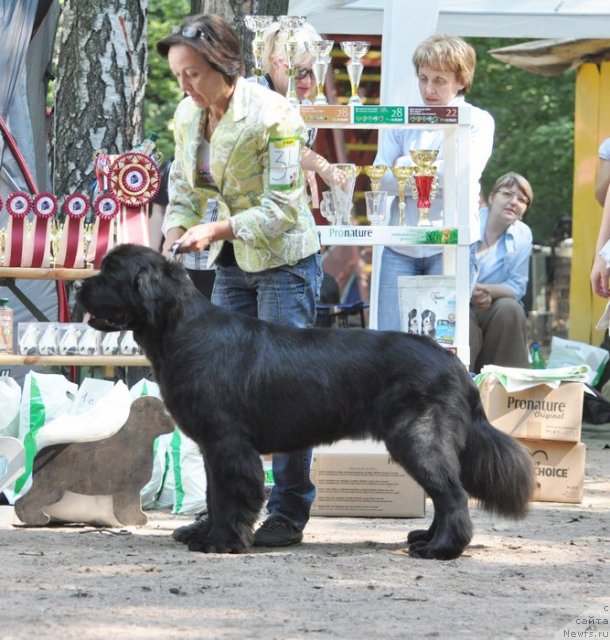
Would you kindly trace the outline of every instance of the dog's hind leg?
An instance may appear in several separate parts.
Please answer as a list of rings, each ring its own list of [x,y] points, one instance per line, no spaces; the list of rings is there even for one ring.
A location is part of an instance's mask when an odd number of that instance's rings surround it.
[[[434,519],[430,528],[412,533],[408,538],[410,555],[421,558],[450,559],[459,557],[472,538],[472,525],[468,510],[468,496],[460,481],[460,467],[456,444],[451,435],[451,426],[446,424],[439,429],[439,421],[444,420],[436,415],[433,420],[430,415],[407,424],[399,426],[386,438],[386,445],[390,454],[423,488],[431,499],[434,507]]]
[[[208,519],[205,526],[198,531],[192,531],[187,542],[189,550],[210,553],[237,553],[245,551],[251,544],[253,535],[253,528],[264,501],[264,477],[261,458],[258,452],[245,442],[237,442],[233,441],[218,442],[206,447],[204,455],[208,480]]]

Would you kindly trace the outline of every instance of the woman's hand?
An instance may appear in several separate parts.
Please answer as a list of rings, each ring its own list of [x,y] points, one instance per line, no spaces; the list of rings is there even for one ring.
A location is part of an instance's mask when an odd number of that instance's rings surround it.
[[[473,307],[480,309],[486,309],[490,308],[493,301],[492,295],[488,288],[483,285],[479,284],[475,284],[473,292],[471,298],[471,303]]]
[[[591,281],[593,292],[597,295],[604,298],[610,298],[610,290],[609,286],[610,270],[607,266],[606,260],[602,257],[598,255],[595,259],[591,273]]]

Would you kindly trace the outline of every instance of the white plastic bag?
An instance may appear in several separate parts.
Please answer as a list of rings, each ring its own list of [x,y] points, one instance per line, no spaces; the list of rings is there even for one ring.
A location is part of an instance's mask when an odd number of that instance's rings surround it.
[[[0,436],[13,437],[18,437],[19,431],[19,422],[21,398],[21,388],[17,382],[12,378],[8,376],[0,376]]]
[[[592,369],[587,383],[594,386],[600,378],[608,361],[610,353],[605,349],[580,342],[560,338],[553,335],[551,343],[551,351],[547,363],[547,368],[561,367],[571,365],[577,365],[586,364]]]
[[[151,479],[141,491],[143,509],[157,509],[171,507],[174,514],[193,514],[206,509],[206,481],[203,457],[197,444],[176,428],[172,434],[164,434],[155,440],[153,472]],[[134,399],[143,395],[160,396],[159,386],[155,383],[144,379],[134,385],[130,391]]]

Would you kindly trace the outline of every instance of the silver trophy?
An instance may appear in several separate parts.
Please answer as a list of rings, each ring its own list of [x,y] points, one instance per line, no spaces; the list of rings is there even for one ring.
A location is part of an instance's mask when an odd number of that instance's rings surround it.
[[[360,172],[360,167],[351,163],[340,163],[338,164],[333,164],[333,170],[338,173],[333,178],[331,185],[332,200],[334,205],[335,219],[337,225],[351,225],[351,213],[356,180]]]
[[[294,61],[299,49],[299,44],[295,37],[295,31],[299,29],[305,21],[306,17],[282,15],[278,17],[281,30],[287,32],[287,38],[285,46],[288,65],[286,72],[288,76],[288,86],[286,96],[289,102],[294,105],[298,105],[298,99],[296,91],[296,79],[297,71],[294,65]]]
[[[358,91],[364,65],[360,61],[363,56],[368,52],[371,43],[364,41],[345,41],[340,43],[343,51],[351,60],[346,66],[351,86],[351,95],[348,101],[349,105],[361,105],[362,102],[358,94]]]
[[[263,83],[263,77],[265,73],[262,63],[264,51],[264,31],[273,23],[273,17],[264,15],[246,15],[244,18],[245,26],[255,34],[252,43],[252,47],[255,65],[253,72],[258,82]]]
[[[314,100],[314,104],[319,105],[327,105],[328,101],[324,93],[324,82],[330,60],[330,53],[334,44],[333,40],[317,40],[319,41],[306,42],[305,46],[307,50],[314,58],[314,62],[312,68],[316,80],[317,90],[316,96]]]

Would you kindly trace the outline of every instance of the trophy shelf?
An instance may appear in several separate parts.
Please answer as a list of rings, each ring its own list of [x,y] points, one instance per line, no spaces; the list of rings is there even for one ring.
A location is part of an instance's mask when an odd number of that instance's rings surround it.
[[[454,227],[426,227],[381,225],[377,226],[362,225],[348,226],[320,225],[316,227],[322,245],[367,245],[396,246],[405,245],[444,246],[457,245],[459,236],[458,229]]]
[[[150,366],[150,362],[143,356],[127,356],[117,355],[105,356],[101,355],[85,356],[54,356],[32,355],[4,354],[0,354],[0,365],[9,366],[17,366],[21,365],[30,366],[63,366],[96,367],[139,366],[143,367]]]
[[[78,280],[88,278],[96,275],[99,271],[92,269],[71,269],[59,267],[53,268],[10,267],[0,267],[0,279],[30,279],[53,280]]]

